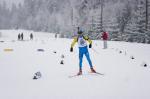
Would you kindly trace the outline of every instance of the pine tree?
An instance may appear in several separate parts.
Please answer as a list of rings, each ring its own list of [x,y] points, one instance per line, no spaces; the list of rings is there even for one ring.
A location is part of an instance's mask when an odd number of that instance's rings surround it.
[[[125,2],[125,5],[121,8],[123,9],[119,9],[116,15],[117,16],[117,20],[119,29],[119,35],[120,33],[119,38],[120,40],[124,40],[124,36],[126,35],[124,32],[124,31],[126,27],[128,22],[130,21],[131,17],[131,11],[132,11],[130,2],[128,0],[126,4]]]
[[[150,0],[147,0],[147,22],[148,20],[147,25],[147,29],[149,32],[150,35]]]
[[[130,41],[137,42],[141,42],[145,43],[146,41],[146,30],[145,26],[146,22],[145,17],[146,19],[146,15],[145,12],[146,14],[145,10],[146,12],[145,7],[145,2],[142,0],[138,0],[137,2],[137,6],[135,6],[133,17],[132,17],[130,22],[129,22],[127,27],[126,30],[127,36],[128,34],[127,39]]]
[[[99,39],[100,37],[100,35],[101,31],[100,33],[101,29],[101,25],[100,27],[101,23],[100,24],[101,20],[100,22],[100,16],[98,13],[96,16],[96,14],[93,16],[91,16],[90,21],[88,25],[89,25],[88,33],[88,37],[89,35],[91,39]]]
[[[4,0],[2,4],[0,4],[0,29],[6,29],[10,28],[10,22],[9,24],[10,18],[9,16],[10,12],[5,1]]]

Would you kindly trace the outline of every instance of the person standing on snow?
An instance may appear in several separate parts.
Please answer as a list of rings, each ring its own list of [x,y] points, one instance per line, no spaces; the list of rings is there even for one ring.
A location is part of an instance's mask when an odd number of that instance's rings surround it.
[[[108,34],[107,32],[103,31],[101,38],[103,39],[103,49],[107,49],[107,46]]]
[[[57,33],[55,33],[55,38],[57,38]]]
[[[30,40],[33,40],[33,34],[31,32],[30,36]]]
[[[21,35],[21,40],[23,40],[24,36],[22,32],[21,34],[20,37]]]
[[[83,35],[83,31],[79,30],[79,26],[78,28],[78,36],[74,38],[72,43],[71,44],[70,52],[73,52],[73,48],[76,42],[77,44],[78,42],[79,52],[79,73],[78,71],[77,75],[82,75],[82,67],[83,55],[85,55],[87,59],[90,66],[91,71],[92,73],[96,73],[96,72],[93,67],[90,57],[88,50],[87,43],[86,41],[90,42],[89,43],[89,48],[93,47],[92,46],[92,42],[89,38],[89,37]]]
[[[19,41],[21,36],[19,32],[18,37],[18,39]]]

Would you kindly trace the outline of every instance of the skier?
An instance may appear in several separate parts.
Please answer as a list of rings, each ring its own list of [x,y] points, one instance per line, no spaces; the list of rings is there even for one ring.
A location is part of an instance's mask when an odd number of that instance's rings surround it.
[[[92,73],[96,73],[96,72],[93,67],[90,57],[88,50],[87,43],[86,41],[90,42],[89,43],[89,48],[93,47],[92,46],[92,42],[89,38],[89,37],[83,35],[83,31],[79,30],[79,26],[78,29],[78,33],[77,37],[75,37],[71,45],[70,52],[73,52],[73,48],[76,42],[78,43],[79,51],[79,73],[78,71],[77,75],[82,75],[82,65],[83,55],[85,55],[87,59],[90,66],[91,71]]]
[[[30,40],[33,40],[33,34],[31,32],[30,36]]]
[[[103,49],[107,49],[107,46],[108,34],[106,31],[103,31],[101,38],[103,39]]]

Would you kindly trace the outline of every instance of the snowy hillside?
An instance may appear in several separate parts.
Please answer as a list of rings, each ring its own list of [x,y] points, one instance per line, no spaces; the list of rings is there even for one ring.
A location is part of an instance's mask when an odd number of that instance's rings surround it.
[[[89,66],[84,56],[83,69],[83,75],[78,77],[69,78],[69,76],[76,74],[78,71],[78,49],[76,45],[73,53],[70,53],[70,45],[73,39],[61,39],[59,38],[55,39],[54,35],[46,33],[38,33],[32,32],[35,36],[33,40],[29,40],[28,35],[32,31],[23,31],[26,33],[26,37],[24,41],[17,41],[17,35],[20,31],[8,30],[10,31],[1,31],[2,35],[0,39],[0,57],[0,99],[150,99],[150,76],[150,45],[146,44],[131,43],[123,42],[118,42],[108,41],[108,49],[103,49],[103,41],[93,41],[92,49],[89,50],[93,64],[97,72],[104,73],[104,75],[89,74]],[[33,76],[37,71],[41,72],[42,77],[36,80],[33,80]],[[64,64],[59,64],[63,60]]]

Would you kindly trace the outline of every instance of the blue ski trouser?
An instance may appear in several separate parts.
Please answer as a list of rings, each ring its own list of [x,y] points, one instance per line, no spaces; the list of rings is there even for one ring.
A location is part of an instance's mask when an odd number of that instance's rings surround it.
[[[83,55],[85,54],[86,57],[90,66],[91,69],[93,67],[92,64],[88,50],[87,46],[83,47],[79,47],[79,68],[82,69]]]

